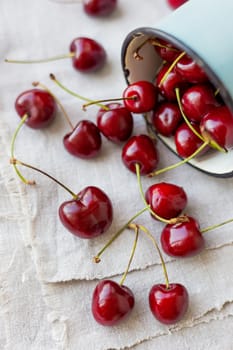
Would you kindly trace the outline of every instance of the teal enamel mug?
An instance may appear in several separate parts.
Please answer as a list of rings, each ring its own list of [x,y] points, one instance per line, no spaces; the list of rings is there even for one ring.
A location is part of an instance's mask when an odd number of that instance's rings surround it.
[[[230,109],[233,119],[233,47],[232,43],[233,25],[233,0],[223,0],[219,3],[212,0],[190,0],[157,23],[155,27],[143,27],[137,28],[130,32],[125,39],[122,46],[122,66],[124,74],[128,84],[138,81],[143,80],[154,82],[157,74],[163,62],[162,58],[158,54],[151,42],[156,39],[163,40],[179,50],[186,53],[205,71],[211,84],[218,90],[223,102]],[[218,152],[211,152],[201,157],[195,158],[189,161],[189,164],[207,174],[222,177],[229,177],[233,176],[233,149],[226,153]],[[172,151],[177,154],[173,138],[164,137],[158,134],[157,137]],[[140,55],[140,60],[137,56]]]

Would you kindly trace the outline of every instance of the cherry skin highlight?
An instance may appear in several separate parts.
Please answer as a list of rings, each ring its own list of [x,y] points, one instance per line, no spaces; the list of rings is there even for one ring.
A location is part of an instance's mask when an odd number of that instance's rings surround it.
[[[71,233],[78,237],[83,238],[90,239],[98,236],[104,233],[110,226],[112,222],[113,216],[113,211],[111,202],[108,196],[100,189],[94,186],[88,186],[78,193],[77,199],[73,199],[65,202],[60,206],[59,211],[59,216],[62,223]]]
[[[140,169],[140,175],[146,175],[155,170],[158,164],[159,159],[157,150],[154,143],[150,137],[146,135],[142,134],[140,135],[132,136],[125,144],[122,150],[122,160],[126,167],[132,172],[136,173],[136,169],[135,165],[139,163]]]
[[[104,280],[99,282],[94,291],[92,298],[92,313],[94,317],[97,322],[104,326],[113,326],[116,324],[128,315],[134,306],[134,296],[131,290],[127,287],[123,285],[122,286],[115,282],[111,280]]]
[[[187,289],[182,285],[177,283],[169,284],[169,289],[163,284],[157,284],[152,287],[149,293],[149,305],[152,313],[157,320],[162,323],[167,325],[176,323],[181,320],[184,316],[188,308],[189,300]]]
[[[172,224],[167,224],[164,228],[161,234],[161,244],[164,252],[168,255],[174,257],[188,257],[193,256],[197,254],[204,249],[204,239],[202,234],[200,230],[198,222],[192,217],[187,217],[188,221],[180,223]]]
[[[106,61],[106,52],[102,45],[92,39],[85,37],[79,37],[74,39],[71,43],[70,48],[70,52],[75,54],[72,58],[72,63],[74,68],[81,72],[92,72],[98,70],[102,68]]]
[[[26,113],[28,117],[24,123],[32,128],[37,129],[43,128],[52,122],[55,117],[57,109],[56,103],[52,95],[45,90],[37,89],[32,89],[24,92],[19,95],[16,99],[15,104],[15,108],[18,115],[22,118]]]
[[[167,137],[172,136],[183,119],[180,112],[178,105],[176,103],[168,102],[164,101],[166,102],[163,102],[157,107],[153,113],[152,118],[152,124],[156,131],[160,134]]]
[[[77,157],[86,159],[95,157],[99,152],[101,148],[102,142],[100,132],[96,125],[92,122],[87,120],[81,120],[76,126],[73,130],[64,137],[63,142],[65,149],[71,154]]]
[[[157,39],[155,40],[158,44],[157,46],[155,42],[154,46],[155,50],[164,61],[171,63],[181,54],[181,51],[177,49],[168,42],[162,39],[155,38]]]
[[[130,112],[137,113],[143,113],[151,111],[155,106],[157,102],[158,94],[156,87],[151,82],[147,81],[139,81],[129,85],[124,91],[123,93],[123,97],[125,106]]]
[[[174,218],[180,215],[186,206],[187,204],[187,196],[185,192],[182,187],[170,183],[160,182],[162,183],[157,183],[150,186],[147,190],[145,194],[146,201],[150,206],[153,211],[154,212],[161,217],[165,219],[169,219]]]
[[[112,103],[105,105],[110,109],[108,110],[102,108],[98,111],[97,118],[97,125],[99,129],[106,138],[113,142],[118,143],[125,142],[131,136],[133,128],[133,119],[132,115],[129,110],[119,103]]]
[[[182,88],[186,85],[180,75],[176,72],[174,68],[170,71],[169,72],[165,80],[163,82],[162,80],[165,75],[170,68],[170,64],[168,63],[167,63],[162,66],[162,67],[158,73],[156,79],[155,85],[158,86],[159,93],[167,100],[170,101],[176,101],[175,87],[176,88],[180,88],[182,92]]]
[[[107,16],[111,14],[115,9],[117,5],[117,0],[83,0],[83,6],[85,13],[89,15],[89,16],[98,17]]]
[[[194,60],[190,57],[186,55],[180,59],[177,63],[175,67],[175,71],[182,77],[182,79],[190,83],[202,83],[207,82],[209,81],[208,77],[203,69],[197,64],[195,60]]]

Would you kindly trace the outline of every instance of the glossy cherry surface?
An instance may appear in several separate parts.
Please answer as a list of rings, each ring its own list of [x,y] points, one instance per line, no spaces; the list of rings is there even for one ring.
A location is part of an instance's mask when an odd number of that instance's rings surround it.
[[[111,14],[115,9],[117,5],[117,0],[83,0],[83,7],[85,12],[89,15],[94,17],[98,17],[107,16]]]
[[[199,253],[204,247],[204,239],[199,227],[198,223],[195,219],[191,217],[187,217],[189,221],[175,224],[167,224],[164,228],[161,234],[161,244],[164,252],[169,255],[175,257],[187,257],[195,255]]]
[[[155,42],[154,47],[156,51],[163,60],[167,62],[172,63],[181,53],[181,51],[177,49],[168,42],[162,39],[160,39],[156,38]],[[157,42],[157,46],[156,44]]]
[[[131,84],[124,90],[123,95],[125,107],[131,112],[136,113],[143,113],[151,111],[155,106],[157,102],[158,94],[156,87],[151,82],[147,81],[139,81]]]
[[[132,115],[129,110],[119,103],[112,103],[105,105],[109,110],[102,108],[98,111],[97,118],[97,125],[99,129],[106,138],[116,143],[124,142],[131,136],[133,128],[133,119]]]
[[[205,72],[197,63],[197,62],[187,55],[186,55],[180,59],[177,63],[175,69],[176,72],[186,81],[190,83],[200,83],[207,82],[209,81],[208,77]]]
[[[97,126],[92,122],[88,120],[81,120],[71,132],[66,135],[63,140],[64,145],[67,151],[71,154],[77,157],[82,158],[91,158],[97,155],[100,151],[102,142],[100,132]]]
[[[178,8],[179,7],[185,3],[186,2],[188,1],[186,0],[167,0],[168,4],[174,9]]]
[[[128,315],[134,306],[134,296],[131,290],[127,287],[123,285],[122,286],[115,282],[111,280],[104,280],[99,282],[94,291],[92,299],[92,313],[96,321],[102,325],[107,326],[112,326],[116,324]]]
[[[169,72],[164,81],[162,81],[165,75],[170,68],[170,64],[169,63],[165,64],[164,64],[158,73],[156,79],[156,86],[158,86],[159,92],[166,100],[171,101],[176,101],[176,97],[175,88],[181,88],[184,86],[184,82],[180,75],[173,69]]]
[[[177,185],[164,182],[160,182],[162,183],[157,183],[150,186],[147,190],[145,194],[146,201],[150,205],[152,210],[161,217],[166,219],[170,219],[176,217],[182,213],[187,204],[187,196],[183,188]]]
[[[149,305],[152,313],[156,319],[160,322],[164,324],[173,324],[181,320],[184,316],[188,308],[189,298],[187,290],[183,285],[177,283],[169,284],[169,289],[163,284],[157,284],[152,287],[149,294]]]
[[[102,45],[101,45],[96,41],[92,39],[85,37],[79,37],[74,39],[71,43],[70,48],[70,52],[75,54],[72,58],[73,67],[81,72],[92,72],[102,68],[106,61],[106,52]]]
[[[100,235],[104,233],[110,226],[112,222],[113,217],[113,213],[112,204],[108,196],[100,189],[94,186],[88,186],[78,193],[78,198],[67,201],[62,204],[59,209],[59,216],[61,221],[66,228],[73,234],[81,238],[86,238],[90,239]]]
[[[126,167],[132,172],[136,173],[135,165],[139,163],[140,169],[140,175],[144,175],[148,174],[154,170],[155,170],[158,164],[158,153],[155,145],[151,138],[146,135],[142,134],[140,135],[132,136],[125,144],[122,150],[122,160]]]
[[[213,109],[202,118],[200,125],[201,134],[206,135],[216,142],[218,145],[227,149],[231,149],[233,146],[233,116],[229,109],[225,106],[220,106]]]
[[[39,129],[47,126],[54,118],[56,114],[57,109],[55,100],[51,94],[44,90],[38,89],[32,89],[24,92],[19,95],[16,99],[15,104],[15,108],[18,115],[22,118],[25,114],[29,115],[25,122],[28,126],[35,129]]]
[[[182,118],[179,107],[176,103],[168,102],[162,102],[155,110],[153,113],[152,118],[152,124],[156,131],[160,134],[167,137],[172,136],[175,132],[178,126],[183,119]]]
[[[211,85],[207,84],[195,84],[185,91],[182,97],[181,101],[183,110],[188,119],[194,122],[199,123],[204,115],[212,109],[220,105],[214,94],[214,91]]]

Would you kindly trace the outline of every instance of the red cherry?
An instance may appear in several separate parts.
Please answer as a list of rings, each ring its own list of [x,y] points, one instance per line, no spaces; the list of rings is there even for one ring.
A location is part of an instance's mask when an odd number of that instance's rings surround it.
[[[192,155],[203,143],[203,141],[196,135],[194,133],[186,123],[182,123],[178,128],[176,131],[174,139],[177,152],[182,158],[186,158]],[[200,134],[200,129],[198,125],[197,125],[192,124],[193,128]],[[205,152],[210,148],[206,147],[198,154],[200,155],[205,153]]]
[[[94,17],[98,17],[107,16],[111,14],[115,9],[117,5],[117,0],[84,0],[83,3],[83,7],[85,12],[89,15]]]
[[[212,110],[203,117],[200,124],[200,128],[202,135],[206,135],[216,142],[220,146],[227,149],[231,149],[233,146],[233,116],[229,109],[225,106],[220,106]]]
[[[162,80],[165,75],[170,68],[170,64],[166,63],[168,64],[164,64],[158,73],[156,80],[156,86],[158,86],[159,92],[164,98],[170,101],[176,101],[176,97],[175,88],[182,88],[184,84],[184,82],[180,75],[176,72],[174,68],[170,71],[169,72],[165,80],[161,83]]]
[[[92,301],[92,313],[96,321],[102,325],[107,326],[112,326],[116,324],[121,320],[127,316],[134,306],[134,296],[132,292],[128,287],[119,285],[119,284],[111,280],[103,280],[97,284],[93,294]]]
[[[59,216],[61,221],[66,228],[73,234],[81,238],[86,238],[90,239],[100,235],[104,233],[110,226],[112,222],[113,216],[113,211],[111,202],[107,195],[100,189],[96,187],[92,186],[88,186],[78,193],[77,199],[73,199],[65,202],[60,206],[59,211]]]
[[[198,223],[195,219],[191,217],[187,217],[188,221],[174,224],[167,224],[163,230],[161,236],[161,244],[164,251],[167,254],[174,257],[189,257],[198,254],[204,247],[204,239],[199,227]]]
[[[156,51],[163,60],[167,62],[172,63],[181,53],[181,51],[177,49],[172,45],[168,42],[162,39],[160,39],[156,38],[155,42],[154,47]],[[158,43],[157,45],[155,44]],[[152,42],[153,44],[153,41]]]
[[[15,108],[18,114],[22,118],[25,114],[29,115],[25,122],[29,127],[36,129],[42,128],[47,126],[54,118],[57,110],[56,103],[52,95],[45,90],[35,89],[31,89],[20,94],[17,98],[15,102]]]
[[[208,77],[204,71],[197,63],[197,62],[190,57],[186,55],[185,55],[178,61],[176,65],[175,70],[184,80],[190,83],[200,83],[207,82],[209,81]]]
[[[135,164],[139,164],[140,168],[140,174],[143,175],[149,174],[151,172],[157,167],[158,161],[158,155],[157,150],[154,143],[150,137],[146,135],[140,134],[142,135],[133,136],[127,141],[122,150],[122,158],[123,162],[128,169],[136,174]]]
[[[102,68],[106,60],[106,52],[102,45],[92,39],[85,37],[78,37],[71,42],[70,48],[70,52],[76,54],[72,58],[73,67],[78,70],[82,72],[92,72]]]
[[[145,194],[146,201],[151,207],[154,212],[161,217],[166,219],[170,219],[179,216],[187,205],[187,196],[183,188],[174,184],[162,182],[150,186],[147,190]]]
[[[98,154],[102,144],[100,132],[96,125],[92,122],[87,120],[81,120],[71,132],[66,135],[63,140],[64,145],[67,151],[71,154],[77,157],[82,158],[92,158]]]
[[[157,132],[162,135],[165,136],[172,136],[180,123],[182,119],[181,113],[179,108],[177,104],[170,102],[162,102],[155,110],[153,113],[152,120],[152,124]]]
[[[189,120],[199,123],[203,116],[212,109],[220,105],[215,96],[213,89],[211,85],[205,84],[196,84],[185,91],[181,99],[183,111]]]
[[[123,94],[124,103],[127,109],[132,112],[135,113],[144,113],[153,110],[157,102],[158,93],[156,88],[151,82],[147,81],[139,81],[129,85],[124,91]]]
[[[131,135],[133,128],[133,118],[130,112],[125,107],[118,103],[111,103],[107,104],[108,110],[101,108],[97,115],[97,125],[99,129],[106,138],[116,143],[123,142],[127,140]]]
[[[157,284],[152,287],[149,294],[149,303],[152,313],[156,319],[160,322],[164,324],[172,324],[177,322],[181,320],[184,316],[188,308],[189,298],[188,293],[185,287],[180,284],[174,283],[169,285],[169,289],[163,284]]]
[[[179,7],[185,3],[186,2],[188,1],[186,0],[167,0],[168,4],[174,9],[178,8]]]

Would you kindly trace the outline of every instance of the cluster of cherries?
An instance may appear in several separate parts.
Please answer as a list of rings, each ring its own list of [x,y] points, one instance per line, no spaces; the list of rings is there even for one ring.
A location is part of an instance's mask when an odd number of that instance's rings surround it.
[[[105,105],[105,101],[93,101],[77,94],[64,87],[52,73],[50,78],[64,90],[85,101],[84,109],[94,103],[100,107],[96,117],[96,124],[88,120],[81,120],[74,128],[70,122],[72,131],[63,138],[64,148],[74,156],[87,159],[97,155],[101,146],[101,134],[114,143],[122,143],[122,161],[129,170],[136,173],[142,198],[145,205],[143,209],[132,217],[114,236],[96,256],[94,261],[99,262],[102,254],[109,245],[127,228],[135,230],[135,241],[126,270],[120,283],[110,280],[100,281],[95,288],[92,299],[92,313],[98,323],[111,327],[127,316],[134,306],[134,296],[132,291],[123,284],[134,255],[139,231],[143,231],[152,241],[160,256],[165,278],[165,284],[154,284],[148,294],[150,308],[156,319],[165,324],[172,324],[182,319],[188,307],[188,293],[186,288],[178,283],[169,283],[166,267],[160,250],[154,238],[146,228],[134,223],[134,219],[148,210],[153,218],[166,224],[161,234],[161,245],[165,253],[174,257],[188,257],[199,253],[204,247],[203,233],[211,229],[232,221],[232,219],[220,224],[201,230],[196,219],[190,216],[182,215],[187,203],[187,196],[183,188],[173,184],[162,182],[151,185],[144,194],[141,183],[141,175],[154,176],[165,169],[157,170],[159,158],[155,142],[146,133],[132,136],[133,126],[133,114],[153,114],[153,125],[160,134],[166,130],[166,136],[172,135],[184,125],[191,140],[195,135],[206,146],[213,146],[218,149],[230,149],[233,145],[233,117],[222,101],[216,99],[213,88],[209,82],[205,73],[191,58],[168,43],[156,38],[149,41],[165,62],[157,76],[156,82],[138,81],[127,86],[120,97],[122,104],[113,100]],[[89,186],[83,189],[77,194],[46,172],[14,158],[15,141],[21,126],[25,124],[34,129],[44,128],[54,120],[58,104],[64,110],[61,104],[47,88],[36,88],[21,93],[16,99],[15,107],[21,121],[12,139],[11,162],[23,182],[30,183],[21,173],[18,168],[19,165],[27,167],[46,175],[64,188],[72,198],[62,203],[59,208],[59,217],[66,229],[79,238],[91,239],[100,235],[107,231],[113,221],[113,208],[110,198],[99,187]],[[78,46],[76,38],[71,50],[74,67],[80,70],[80,63],[95,62],[92,67],[100,67],[103,63],[103,55],[96,55],[95,48],[89,52],[94,61],[82,57],[82,46]],[[140,48],[135,54],[135,58],[140,59]],[[200,147],[196,145],[192,150],[191,155]],[[197,123],[197,117],[201,118],[200,127]],[[190,114],[197,115],[194,121]],[[185,120],[185,124],[181,123],[181,118]],[[182,137],[178,143],[183,144]],[[194,89],[193,95],[189,89]],[[199,93],[199,98],[194,97]],[[186,154],[181,157],[191,156]]]

